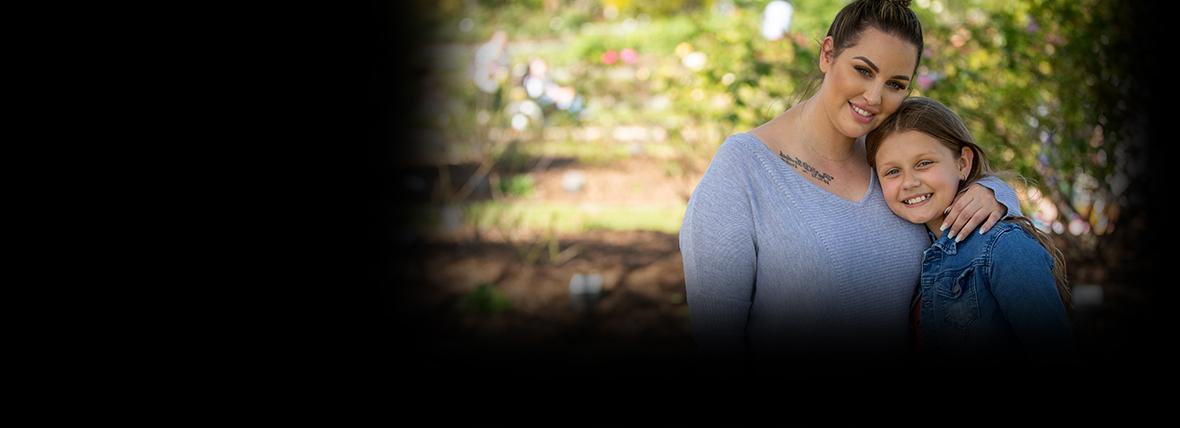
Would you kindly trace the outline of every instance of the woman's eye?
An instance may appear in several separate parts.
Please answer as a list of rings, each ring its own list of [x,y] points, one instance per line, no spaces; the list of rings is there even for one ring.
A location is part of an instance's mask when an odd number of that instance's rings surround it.
[[[900,83],[895,81],[892,81],[887,83],[888,86],[895,90],[899,91],[903,91],[906,89],[906,85],[904,85]]]
[[[855,67],[856,70],[861,74],[867,77],[871,77],[871,73],[867,68],[861,67]]]

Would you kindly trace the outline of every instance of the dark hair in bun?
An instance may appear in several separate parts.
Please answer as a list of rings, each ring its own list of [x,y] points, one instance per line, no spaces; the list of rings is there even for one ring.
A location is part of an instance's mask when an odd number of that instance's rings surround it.
[[[832,37],[835,45],[833,55],[838,56],[844,49],[857,43],[864,30],[870,26],[914,44],[917,49],[917,60],[915,64],[915,73],[920,62],[924,46],[922,26],[917,16],[910,8],[910,0],[856,0],[846,6],[838,13],[826,35]]]

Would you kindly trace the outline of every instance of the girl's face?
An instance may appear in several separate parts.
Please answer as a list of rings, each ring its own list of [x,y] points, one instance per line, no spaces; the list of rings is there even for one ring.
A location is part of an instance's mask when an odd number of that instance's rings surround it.
[[[958,191],[960,181],[965,179],[970,171],[974,153],[968,148],[963,148],[959,154],[928,134],[913,130],[889,135],[882,142],[876,155],[877,174],[888,206],[897,215],[912,223],[925,224],[929,230],[941,237],[940,227],[945,215],[944,210],[951,205]]]
[[[908,89],[917,58],[917,47],[909,42],[869,26],[863,31],[857,44],[845,48],[835,59],[830,54],[834,46],[830,37],[824,40],[820,66],[825,75],[819,98],[825,113],[840,133],[850,138],[859,138],[875,128],[897,109],[908,93]]]

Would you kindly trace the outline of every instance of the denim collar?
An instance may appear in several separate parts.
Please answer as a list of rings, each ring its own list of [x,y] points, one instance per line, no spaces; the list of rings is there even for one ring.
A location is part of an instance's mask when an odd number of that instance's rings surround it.
[[[953,238],[949,238],[949,229],[940,237],[936,237],[933,232],[927,231],[928,235],[933,243],[932,247],[937,248],[949,255],[955,255],[957,252],[958,242],[957,244]]]

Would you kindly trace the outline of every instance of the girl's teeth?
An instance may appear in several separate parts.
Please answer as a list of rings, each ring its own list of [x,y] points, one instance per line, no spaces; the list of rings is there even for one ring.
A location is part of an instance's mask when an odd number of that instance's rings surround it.
[[[913,204],[921,202],[927,199],[931,195],[927,194],[929,195],[925,195],[909,199],[905,201],[904,202],[908,204]]]

